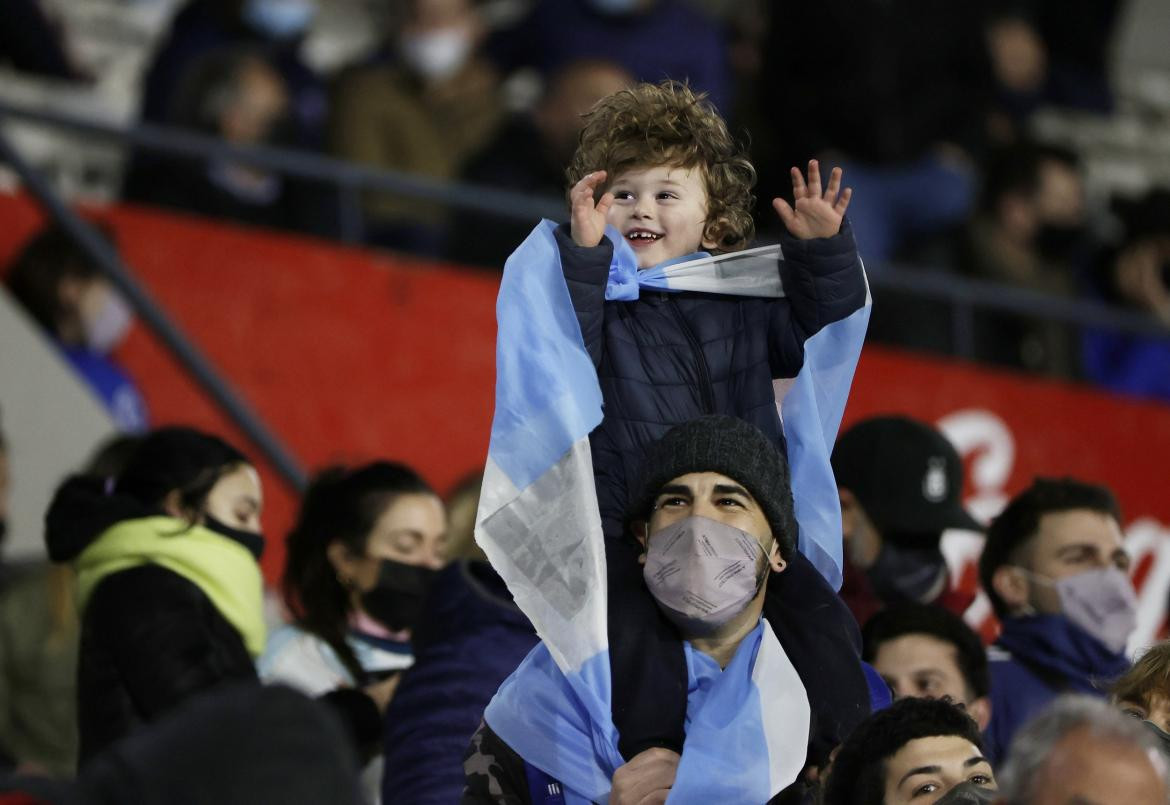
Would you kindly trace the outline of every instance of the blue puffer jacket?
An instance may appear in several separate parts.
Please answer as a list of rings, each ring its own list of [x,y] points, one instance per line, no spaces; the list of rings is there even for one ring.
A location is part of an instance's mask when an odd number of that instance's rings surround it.
[[[414,636],[415,664],[405,674],[385,716],[383,802],[419,805],[447,805],[459,801],[465,782],[463,759],[485,709],[499,687],[538,642],[533,627],[514,604],[502,580],[486,562],[460,561],[448,566],[438,577],[429,595],[426,619]]]
[[[612,538],[622,535],[625,509],[644,449],[672,427],[703,415],[717,413],[739,417],[757,426],[783,451],[784,437],[775,404],[773,379],[796,377],[803,363],[805,341],[827,324],[843,319],[865,304],[866,286],[849,223],[844,221],[841,232],[832,238],[804,240],[787,237],[782,241],[784,259],[780,264],[786,298],[766,299],[708,294],[643,291],[634,302],[605,301],[605,290],[614,246],[607,238],[593,248],[577,247],[565,225],[556,234],[566,280],[586,346],[597,368],[605,406],[604,421],[589,436],[605,536]]]

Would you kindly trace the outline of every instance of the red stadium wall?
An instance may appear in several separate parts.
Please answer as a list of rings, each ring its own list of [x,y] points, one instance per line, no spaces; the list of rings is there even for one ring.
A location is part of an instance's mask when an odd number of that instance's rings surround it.
[[[443,491],[483,464],[492,405],[495,278],[440,264],[133,208],[111,208],[91,213],[113,227],[125,258],[153,294],[308,467],[387,456],[413,464]],[[1170,577],[1170,406],[1115,397],[1084,388],[871,347],[863,355],[845,423],[873,413],[902,412],[938,423],[959,446],[967,464],[967,502],[978,515],[987,517],[1038,474],[1070,475],[1111,485],[1121,499],[1142,593],[1144,635],[1161,627]],[[116,356],[139,381],[156,423],[186,422],[244,441],[139,325]],[[272,541],[264,563],[269,579],[275,578],[284,554],[279,543],[294,514],[294,496],[261,464],[268,499],[264,525]],[[0,195],[0,266],[40,224],[41,216],[27,200]],[[968,585],[974,582],[970,560],[979,551],[977,538],[953,533],[946,542],[947,555]]]

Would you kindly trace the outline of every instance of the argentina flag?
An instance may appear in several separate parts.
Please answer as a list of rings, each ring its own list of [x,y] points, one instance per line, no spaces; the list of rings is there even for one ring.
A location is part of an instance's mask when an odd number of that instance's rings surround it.
[[[602,397],[594,366],[585,348],[561,268],[552,222],[542,222],[507,261],[498,301],[496,407],[477,520],[476,539],[543,641],[500,689],[484,715],[490,727],[524,759],[563,785],[566,802],[606,802],[614,769],[622,764],[612,719],[607,632],[605,554],[588,437],[602,419]],[[771,629],[762,623],[742,644],[726,670],[686,645],[689,689],[686,741],[670,801],[764,802],[795,779],[804,763],[810,714],[802,683]],[[776,383],[777,400],[787,438],[801,550],[836,589],[842,576],[840,513],[829,458],[868,321],[868,304],[848,318],[824,328],[806,342],[805,365],[796,379]],[[784,295],[776,265],[781,249],[775,246],[713,257],[702,254],[639,272],[630,246],[612,228],[606,232],[615,246],[606,298],[636,299],[639,287],[770,297]]]

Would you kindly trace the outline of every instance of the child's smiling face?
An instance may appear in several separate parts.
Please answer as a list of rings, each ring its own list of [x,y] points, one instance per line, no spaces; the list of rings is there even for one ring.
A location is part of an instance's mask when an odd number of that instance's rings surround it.
[[[700,169],[666,166],[633,168],[617,176],[607,189],[616,198],[607,215],[607,223],[618,229],[636,253],[639,270],[704,249],[716,248],[716,243],[704,240],[703,233],[707,226],[708,198],[705,181]]]

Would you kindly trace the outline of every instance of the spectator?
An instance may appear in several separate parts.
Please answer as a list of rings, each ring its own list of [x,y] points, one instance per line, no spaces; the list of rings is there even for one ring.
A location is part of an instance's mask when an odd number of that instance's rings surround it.
[[[77,762],[77,681],[79,626],[75,596],[76,576],[69,565],[36,561],[23,563],[0,588],[0,753],[7,753],[20,773],[62,777],[73,776]],[[138,437],[118,436],[103,445],[87,465],[85,474],[103,478],[124,465],[126,444],[137,444]],[[5,506],[3,437],[0,433],[0,515]]]
[[[1104,695],[1097,687],[1120,675],[1130,666],[1123,649],[1136,624],[1137,597],[1128,574],[1129,558],[1124,548],[1117,503],[1108,489],[1070,479],[1037,478],[1029,488],[1017,495],[991,524],[979,567],[980,581],[1002,626],[1002,633],[990,652],[992,719],[986,731],[986,746],[992,759],[1002,759],[1017,729],[1064,691]]]
[[[357,789],[354,764],[337,723],[316,705],[294,691],[280,687],[264,688],[244,684],[227,686],[182,706],[104,751],[88,765],[75,783],[51,782],[28,778],[0,780],[0,801],[54,805],[105,805],[109,803],[134,803],[138,805],[170,805],[174,803],[211,803],[231,805],[277,802],[287,805],[357,805],[364,802]],[[32,798],[8,798],[19,790]]]
[[[448,522],[448,535],[445,547],[445,558],[450,561],[465,559],[487,561],[487,557],[476,542],[474,533],[483,479],[481,471],[466,477],[449,493],[446,503]]]
[[[382,790],[382,802],[408,802],[414,805],[446,805],[459,801],[465,782],[462,762],[469,740],[496,690],[517,667],[538,641],[532,626],[514,602],[503,581],[486,561],[466,559],[454,561],[437,576],[420,622],[412,637],[415,662],[404,674],[387,711],[385,721],[385,762]]]
[[[143,90],[142,120],[160,124],[171,119],[174,98],[195,64],[208,54],[239,48],[262,50],[281,76],[289,94],[292,141],[300,147],[315,149],[323,145],[327,106],[323,82],[305,63],[301,56],[303,40],[316,12],[317,0],[189,0],[173,18],[170,30],[146,72]]]
[[[128,199],[256,225],[328,234],[333,220],[327,204],[328,195],[319,188],[247,163],[218,158],[205,161],[159,156],[153,163],[150,172],[128,182],[124,195]],[[213,51],[194,61],[174,97],[170,123],[217,137],[232,145],[253,146],[284,144],[289,96],[283,79],[260,51],[245,49]],[[158,181],[160,171],[166,173],[167,181]]]
[[[1108,330],[1088,329],[1082,333],[1083,365],[1088,378],[1108,389],[1170,401],[1170,190],[1156,188],[1136,202],[1117,201],[1116,206],[1124,224],[1126,237],[1119,249],[1108,251],[1101,259],[1094,279],[1098,295],[1126,310],[1154,316],[1168,327],[1164,337],[1137,335]]]
[[[360,717],[362,748],[376,760],[365,773],[367,790],[376,796],[381,784],[381,716],[400,682],[400,672],[412,665],[411,632],[422,616],[426,593],[441,565],[447,522],[442,504],[430,487],[412,470],[400,464],[377,462],[351,470],[335,469],[319,474],[306,494],[297,523],[290,533],[282,588],[294,622],[275,632],[257,666],[263,681],[287,684],[316,697],[339,688],[360,688],[379,711]]]
[[[882,606],[902,602],[939,603],[960,615],[970,603],[972,597],[951,589],[951,580],[939,546],[943,531],[950,528],[981,530],[981,526],[962,508],[963,467],[959,456],[948,440],[931,425],[903,416],[874,417],[855,424],[839,437],[831,458],[841,500],[846,566],[841,595],[861,624]]]
[[[781,145],[772,165],[761,165],[761,183],[773,182],[789,166],[816,157],[842,164],[860,202],[849,210],[857,240],[871,272],[919,240],[945,233],[965,220],[974,197],[975,179],[972,163],[982,146],[984,118],[991,90],[991,74],[981,28],[984,4],[970,0],[941,4],[926,0],[857,3],[852,0],[831,0],[815,3],[774,3],[763,51],[765,59],[757,89],[766,133],[757,133],[757,140],[777,139]]]
[[[133,311],[85,251],[64,231],[55,227],[45,229],[31,239],[9,267],[7,285],[14,297],[60,348],[65,359],[90,387],[120,429],[130,432],[141,432],[149,426],[146,407],[133,380],[110,356],[126,335],[134,322]],[[108,241],[113,241],[112,230],[98,226]]]
[[[470,159],[460,176],[464,181],[515,190],[537,198],[563,199],[566,183],[564,166],[568,164],[576,147],[584,116],[600,99],[630,85],[633,77],[615,63],[598,60],[584,60],[567,64],[548,80],[544,93],[534,109],[515,115],[486,147]],[[531,224],[487,215],[479,212],[464,212],[457,216],[450,244],[452,259],[502,269],[507,257],[531,230]]]
[[[1059,805],[1065,803],[1164,803],[1170,795],[1167,779],[1167,763],[1158,752],[1156,739],[1148,732],[1101,701],[1081,696],[1063,696],[1022,729],[1013,741],[1010,754],[999,775],[1002,805]]]
[[[863,630],[863,659],[871,664],[889,685],[896,699],[911,697],[946,698],[965,709],[982,731],[990,721],[989,680],[987,655],[979,636],[957,615],[937,606],[914,604],[903,604],[879,612],[868,621]]]
[[[985,180],[978,212],[968,227],[962,261],[968,274],[1058,296],[1071,296],[1079,275],[1087,268],[1091,249],[1085,229],[1084,189],[1075,153],[1055,147],[1020,142],[989,154],[985,170]],[[976,356],[988,362],[1068,377],[1074,372],[1075,360],[1069,332],[1063,326],[999,314],[980,317],[976,323]]]
[[[824,805],[899,805],[913,803],[979,803],[993,801],[996,783],[990,763],[983,755],[978,727],[971,718],[949,702],[933,699],[905,698],[862,722],[841,747],[835,758],[826,783]]]
[[[80,761],[83,765],[103,749],[197,695],[234,680],[256,680],[253,658],[262,651],[265,637],[259,557],[264,545],[260,530],[262,499],[257,472],[240,452],[218,438],[190,429],[173,427],[155,431],[143,440],[112,484],[84,476],[72,476],[58,490],[46,516],[46,539],[51,560],[72,563],[78,578],[77,593],[82,622],[78,683]]]
[[[1170,643],[1165,641],[1155,645],[1146,651],[1123,676],[1114,683],[1110,690],[1112,700],[1123,712],[1140,721],[1157,737],[1164,752],[1170,754]]]
[[[688,726],[682,756],[660,746],[642,751],[623,765],[610,715],[581,707],[577,698],[568,696],[548,650],[541,643],[496,694],[465,762],[469,787],[464,802],[524,802],[529,772],[542,786],[556,784],[577,795],[596,798],[612,792],[611,802],[638,802],[645,795],[664,796],[668,788],[685,802],[712,795],[716,801],[767,801],[785,787],[784,797],[803,795],[802,769],[821,766],[846,733],[867,714],[868,693],[857,656],[845,639],[852,620],[821,575],[795,548],[795,527],[786,461],[759,429],[730,417],[712,416],[677,426],[651,447],[629,509],[630,530],[642,547],[643,576],[658,607],[685,643]],[[775,661],[763,689],[751,690],[752,666]],[[762,723],[785,723],[784,745],[759,733]],[[621,639],[647,641],[647,634],[635,629]],[[615,673],[614,686],[629,685],[629,680]],[[811,717],[809,735],[796,725]],[[716,763],[724,774],[702,773]],[[806,697],[789,695],[803,688]],[[664,674],[659,683],[674,685]]]
[[[406,18],[397,36],[398,62],[364,67],[338,78],[330,127],[330,148],[337,156],[378,168],[449,180],[457,176],[464,162],[487,142],[500,123],[503,110],[494,70],[477,54],[484,28],[472,0],[408,0]],[[378,244],[438,255],[446,224],[443,209],[411,198],[372,194],[365,201],[370,221],[369,239]]]
[[[488,53],[505,75],[525,66],[535,68],[546,80],[568,65],[581,60],[605,60],[618,65],[641,82],[657,83],[667,78],[686,83],[696,92],[706,93],[714,105],[725,114],[731,110],[729,61],[722,26],[683,0],[540,0],[520,23],[497,34],[488,44]]]

